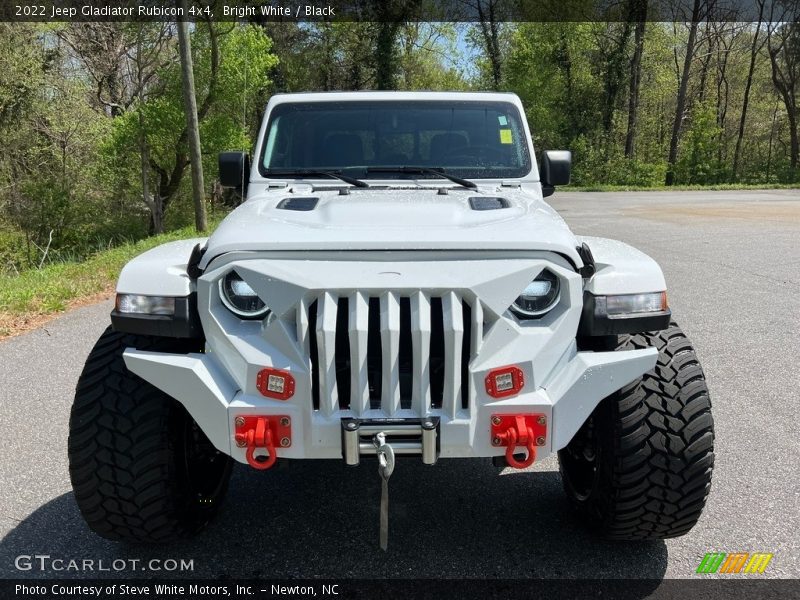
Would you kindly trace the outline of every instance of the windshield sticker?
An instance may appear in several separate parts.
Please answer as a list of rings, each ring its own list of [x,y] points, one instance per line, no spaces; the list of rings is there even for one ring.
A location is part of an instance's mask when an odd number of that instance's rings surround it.
[[[498,119],[500,126],[507,126],[508,124],[507,117],[504,115],[500,115],[499,114]]]
[[[513,142],[512,133],[512,129],[500,129],[500,144],[512,144]]]

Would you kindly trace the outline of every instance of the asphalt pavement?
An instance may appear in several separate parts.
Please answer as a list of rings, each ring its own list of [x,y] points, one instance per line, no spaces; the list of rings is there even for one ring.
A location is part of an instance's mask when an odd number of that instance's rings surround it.
[[[70,490],[66,456],[67,422],[75,384],[90,348],[109,322],[110,301],[79,308],[30,333],[0,343],[0,577],[68,577],[181,575],[126,568],[117,573],[40,571],[37,564],[25,572],[14,567],[18,555],[48,555],[52,558],[103,561],[106,566],[119,559],[192,560],[192,577],[435,577],[633,577],[637,578],[692,577],[705,552],[769,552],[775,554],[763,577],[800,578],[800,468],[797,418],[800,383],[800,191],[779,190],[735,192],[557,193],[550,199],[576,233],[622,239],[654,257],[665,271],[673,315],[696,345],[711,390],[716,429],[716,466],[709,502],[699,524],[687,536],[662,542],[627,544],[605,542],[586,532],[574,516],[563,493],[555,459],[547,459],[526,471],[496,470],[489,460],[448,460],[427,468],[413,461],[400,463],[391,480],[391,530],[387,554],[378,549],[379,480],[375,465],[365,460],[359,468],[346,468],[338,461],[311,461],[264,473],[236,465],[227,500],[218,518],[197,539],[164,547],[134,546],[108,542],[90,532],[79,515]]]

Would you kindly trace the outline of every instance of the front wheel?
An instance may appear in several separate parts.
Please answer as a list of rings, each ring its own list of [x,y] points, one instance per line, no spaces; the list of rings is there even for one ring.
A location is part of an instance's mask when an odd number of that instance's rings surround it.
[[[91,352],[78,382],[70,419],[68,448],[70,475],[75,497],[80,511],[90,528],[103,537],[119,541],[152,543],[165,542],[192,535],[204,527],[217,511],[226,491],[232,465],[232,459],[216,450],[181,404],[127,370],[122,355],[126,347],[165,352],[184,353],[194,350],[192,342],[123,334],[109,329],[105,331]]]
[[[581,516],[607,538],[621,540],[663,539],[684,535],[697,523],[710,488],[714,457],[714,437],[710,398],[701,366],[689,341],[674,321],[667,330],[620,337],[619,350],[657,347],[660,353],[655,368],[627,386],[603,400],[567,446],[558,453],[565,491]]]

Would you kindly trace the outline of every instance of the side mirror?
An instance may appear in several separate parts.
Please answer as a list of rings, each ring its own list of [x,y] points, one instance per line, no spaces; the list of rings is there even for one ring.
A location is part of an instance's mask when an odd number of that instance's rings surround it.
[[[544,151],[543,156],[541,175],[541,180],[544,196],[550,196],[555,190],[555,186],[566,185],[570,183],[571,161],[572,156],[570,151]]]
[[[219,170],[219,177],[221,185],[228,188],[235,188],[240,195],[246,194],[247,186],[249,181],[250,161],[249,155],[244,152],[224,152],[219,154],[218,160]]]

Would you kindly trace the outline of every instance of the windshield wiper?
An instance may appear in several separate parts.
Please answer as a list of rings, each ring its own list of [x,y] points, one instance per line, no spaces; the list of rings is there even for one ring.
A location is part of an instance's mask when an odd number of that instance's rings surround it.
[[[376,172],[401,173],[433,174],[451,181],[468,189],[477,189],[477,185],[473,182],[447,173],[441,168],[437,168],[421,166],[404,166],[392,167],[389,166],[385,167],[366,167],[366,173]]]
[[[337,179],[354,186],[361,188],[368,188],[369,184],[361,180],[344,175],[337,171],[306,169],[267,169],[267,175],[288,176],[324,176]]]

